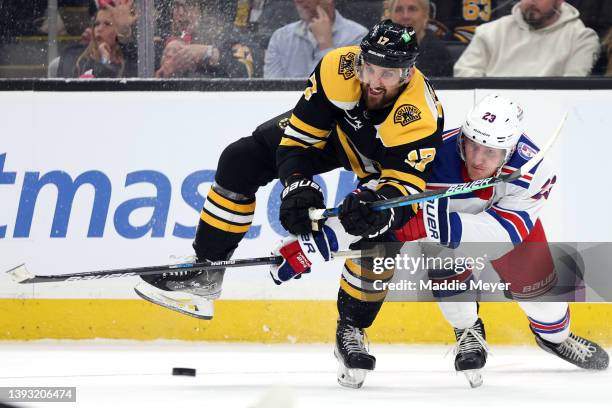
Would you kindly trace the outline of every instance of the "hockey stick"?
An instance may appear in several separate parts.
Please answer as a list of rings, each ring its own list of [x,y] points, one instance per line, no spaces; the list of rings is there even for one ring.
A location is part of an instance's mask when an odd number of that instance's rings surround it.
[[[498,184],[511,182],[526,174],[539,163],[558,137],[569,113],[565,112],[557,128],[549,140],[540,150],[540,151],[522,166],[511,173],[477,180],[467,183],[461,183],[452,185],[444,189],[426,191],[421,193],[389,199],[376,201],[367,204],[369,207],[376,211],[381,211],[386,209],[410,205],[418,203],[471,192],[494,186]],[[322,209],[311,209],[309,213],[311,219],[314,220],[338,216],[339,212],[339,207],[334,208]]]
[[[220,261],[209,261],[194,263],[186,263],[156,266],[94,271],[74,273],[58,275],[36,275],[32,273],[27,269],[25,264],[20,265],[5,272],[15,281],[22,284],[31,283],[52,282],[86,280],[92,280],[133,276],[150,275],[177,272],[204,271],[224,267],[239,267],[263,265],[280,265],[285,259],[281,256],[264,257],[239,259]],[[333,253],[333,259],[350,258],[355,258],[373,254],[368,251],[354,250],[347,250]]]
[[[161,274],[166,273],[216,269],[220,267],[235,267],[265,265],[280,265],[284,258],[280,256],[265,257],[220,261],[209,261],[198,263],[186,263],[170,265],[95,271],[58,275],[35,275],[28,270],[24,263],[6,272],[17,282],[22,283],[52,282],[99,279],[132,276]],[[537,154],[522,166],[509,174],[477,180],[467,183],[456,184],[442,190],[429,191],[413,195],[377,201],[367,204],[372,208],[378,211],[390,208],[405,206],[426,201],[462,194],[494,186],[501,183],[514,181],[527,173],[539,163],[561,133],[562,128],[568,115],[567,111],[563,116],[556,130],[548,141]],[[314,220],[338,216],[339,208],[332,208],[328,209],[310,209],[310,217]],[[375,256],[371,254],[367,255],[361,251],[340,251],[334,254],[334,258],[347,258],[365,256]]]

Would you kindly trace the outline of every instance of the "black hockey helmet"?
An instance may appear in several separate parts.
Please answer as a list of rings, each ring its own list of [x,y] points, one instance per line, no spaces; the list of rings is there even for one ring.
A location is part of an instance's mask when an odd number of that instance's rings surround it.
[[[418,45],[415,30],[411,27],[407,27],[394,23],[389,18],[375,25],[363,39],[360,44],[361,52],[361,57],[367,62],[380,66],[391,68],[410,68],[415,64],[418,53]]]

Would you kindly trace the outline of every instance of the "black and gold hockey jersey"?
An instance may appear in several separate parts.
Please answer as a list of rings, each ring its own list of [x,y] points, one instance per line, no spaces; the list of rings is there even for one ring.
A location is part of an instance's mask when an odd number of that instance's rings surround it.
[[[514,3],[516,2],[504,0],[461,0],[457,1],[435,1],[435,20],[430,20],[430,29],[435,32],[444,39],[452,41],[459,41],[465,43],[469,43],[473,37],[476,28],[480,25],[494,20],[502,16],[509,14]],[[442,24],[436,24],[437,21]]]
[[[421,72],[417,70],[394,104],[380,110],[367,110],[361,94],[360,82],[355,71],[355,59],[360,50],[357,46],[339,48],[330,52],[323,58],[309,79],[308,85],[294,110],[277,151],[277,164],[281,181],[296,173],[313,176],[317,160],[331,149],[337,156],[343,167],[354,172],[363,183],[373,179],[378,180],[377,191],[386,198],[409,195],[423,191],[437,150],[442,145],[443,111],[433,89]],[[407,210],[405,216],[396,218],[394,224],[405,221],[410,214]]]

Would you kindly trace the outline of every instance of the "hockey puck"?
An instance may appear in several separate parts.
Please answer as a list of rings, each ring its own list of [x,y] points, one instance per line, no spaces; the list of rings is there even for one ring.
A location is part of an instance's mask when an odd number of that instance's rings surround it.
[[[190,368],[186,368],[174,367],[172,370],[172,375],[179,376],[192,376],[192,377],[196,376],[196,369]]]

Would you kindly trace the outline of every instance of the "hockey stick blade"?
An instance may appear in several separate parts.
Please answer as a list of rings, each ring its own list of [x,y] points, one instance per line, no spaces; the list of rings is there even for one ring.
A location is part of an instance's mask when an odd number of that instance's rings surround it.
[[[542,160],[544,156],[552,146],[555,142],[560,134],[568,116],[567,110],[563,115],[555,131],[544,146],[540,150],[537,154],[526,163],[517,170],[520,170],[520,174],[523,175],[527,174],[538,163]]]
[[[22,284],[35,283],[43,283],[67,281],[100,280],[101,279],[148,275],[157,275],[165,273],[179,272],[200,271],[215,269],[222,267],[228,268],[237,267],[243,267],[265,265],[280,265],[283,261],[283,256],[272,256],[268,257],[264,257],[240,259],[220,261],[208,261],[196,263],[187,263],[145,267],[82,272],[58,275],[35,275],[26,269],[25,264],[20,265],[6,272],[18,283]],[[375,254],[367,251],[351,250],[346,251],[339,251],[333,254],[333,259],[354,258],[362,256],[376,256]]]
[[[34,278],[35,275],[30,272],[27,268],[25,264],[20,265],[5,272],[16,282],[19,283],[23,283],[30,279]]]
[[[557,139],[560,134],[569,113],[565,112],[557,128],[545,145],[541,148],[539,152],[522,166],[511,173],[496,177],[492,177],[481,179],[466,183],[454,184],[447,188],[439,190],[431,190],[416,194],[372,202],[367,205],[377,211],[420,203],[426,201],[438,199],[471,192],[491,187],[504,182],[511,182],[526,174],[538,164]],[[335,217],[339,215],[339,207],[334,208],[322,209],[310,209],[309,214],[311,219],[316,220],[326,218]]]

